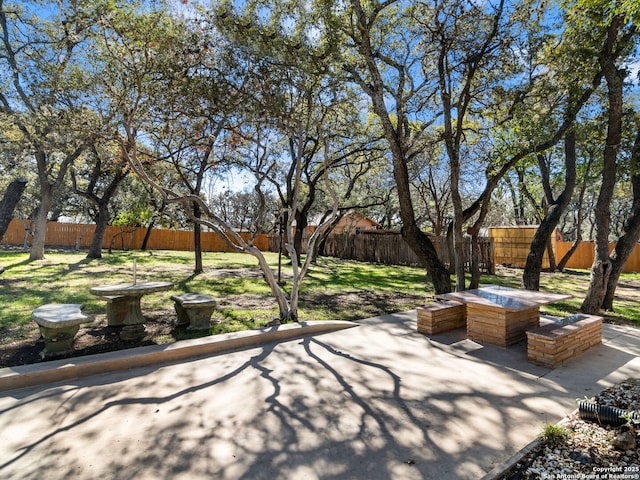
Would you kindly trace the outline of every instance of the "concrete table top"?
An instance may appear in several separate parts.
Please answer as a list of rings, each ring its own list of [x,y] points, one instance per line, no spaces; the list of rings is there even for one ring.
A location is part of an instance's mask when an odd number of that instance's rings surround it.
[[[160,291],[168,290],[174,286],[171,282],[139,282],[139,283],[111,285],[92,287],[90,291],[93,295],[108,296],[140,296]]]
[[[518,311],[571,298],[572,295],[560,294],[497,286],[488,286],[476,289],[437,295],[437,298],[441,299],[456,300],[467,304],[484,305],[482,306],[501,308],[508,311]]]

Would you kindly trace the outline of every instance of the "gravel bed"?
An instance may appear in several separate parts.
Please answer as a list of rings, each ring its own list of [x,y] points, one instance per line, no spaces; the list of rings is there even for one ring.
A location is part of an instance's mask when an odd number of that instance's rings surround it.
[[[601,425],[594,421],[582,420],[577,412],[559,424],[558,428],[553,427],[552,433],[559,433],[556,442],[550,442],[541,436],[539,444],[507,472],[500,476],[499,480],[557,479],[640,480],[640,424],[635,426],[619,426]],[[640,412],[640,379],[629,379],[603,391],[590,400],[600,405],[615,407],[629,411]]]

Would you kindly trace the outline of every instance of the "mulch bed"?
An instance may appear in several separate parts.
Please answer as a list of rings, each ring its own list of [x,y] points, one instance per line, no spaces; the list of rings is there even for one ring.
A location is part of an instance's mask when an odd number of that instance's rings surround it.
[[[73,352],[57,358],[68,358],[114,351],[158,343],[154,339],[166,336],[173,336],[176,328],[173,316],[163,316],[149,317],[149,321],[145,323],[146,335],[143,339],[134,342],[121,340],[119,336],[120,327],[110,327],[106,325],[106,319],[94,324],[86,326],[81,326],[75,338]],[[9,367],[43,362],[39,354],[44,349],[44,340],[36,333],[24,339],[0,346],[0,366]]]

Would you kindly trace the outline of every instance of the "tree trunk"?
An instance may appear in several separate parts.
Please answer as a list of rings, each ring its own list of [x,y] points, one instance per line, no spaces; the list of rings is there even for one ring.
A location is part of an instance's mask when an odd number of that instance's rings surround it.
[[[459,187],[461,174],[460,168],[459,151],[459,147],[454,140],[454,136],[451,124],[451,107],[449,99],[449,95],[444,93],[446,90],[443,83],[441,87],[443,90],[443,98],[445,106],[445,120],[444,135],[449,159],[451,199],[454,213],[452,225],[453,229],[453,250],[449,261],[453,263],[456,280],[456,291],[463,291],[466,287],[464,259],[465,259],[464,237],[462,229],[464,221],[463,216],[462,200]]]
[[[617,153],[622,137],[623,91],[624,79],[626,75],[625,71],[616,67],[616,58],[613,54],[618,28],[622,23],[622,18],[616,17],[610,26],[602,59],[602,68],[608,89],[608,102],[607,137],[604,151],[603,172],[602,182],[595,209],[595,256],[588,291],[581,307],[582,312],[589,314],[596,314],[600,309],[603,303],[612,268],[609,254],[610,206],[616,181]]]
[[[522,204],[520,204],[519,199],[522,195],[519,197],[511,180],[508,174],[504,176],[504,181],[509,191],[511,198],[513,210],[513,216],[515,220],[515,225],[522,225],[525,223],[523,219],[524,217],[524,208]]]
[[[305,232],[308,225],[306,216],[298,210],[294,212],[296,225],[294,231],[293,241],[293,245],[295,252],[296,258],[299,265],[301,262],[301,257],[303,249],[303,237]]]
[[[13,217],[13,213],[27,185],[27,180],[22,177],[11,182],[7,188],[3,197],[2,201],[0,201],[0,241],[6,232]]]
[[[49,185],[47,184],[41,186],[41,199],[32,219],[31,226],[33,234],[29,260],[40,260],[44,259],[44,252],[45,248],[48,213],[53,202],[53,195]]]
[[[565,188],[555,201],[552,194],[549,174],[544,157],[540,156],[539,161],[543,185],[549,206],[546,213],[534,235],[523,273],[523,286],[529,290],[539,290],[540,275],[545,251],[548,245],[550,237],[554,232],[559,221],[570,201],[573,193],[576,177],[576,160],[575,137],[574,132],[568,132],[565,138]]]
[[[396,185],[399,202],[400,216],[402,224],[401,235],[407,244],[425,266],[434,286],[435,293],[449,293],[451,289],[451,281],[448,269],[440,260],[433,244],[425,233],[421,231],[416,221],[411,192],[407,162],[409,157],[408,152],[408,144],[411,134],[405,127],[405,111],[401,109],[394,112],[395,120],[391,118],[386,101],[388,90],[385,86],[382,75],[376,64],[376,54],[372,45],[370,34],[371,24],[364,11],[359,1],[350,2],[354,6],[356,27],[358,32],[358,49],[363,57],[370,79],[355,78],[371,99],[374,111],[380,120],[385,138],[390,146],[393,168],[393,174]],[[401,82],[398,95],[405,95],[404,86]]]
[[[479,237],[480,231],[484,223],[489,210],[489,201],[482,202],[479,212],[474,223],[466,232],[471,235],[472,258],[471,265],[471,278],[469,288],[474,290],[480,286],[481,271],[480,273],[480,257],[486,253],[481,252]],[[484,258],[484,262],[488,269],[490,274],[494,274],[493,261],[493,255],[490,253],[488,258]]]
[[[476,229],[473,229],[471,237],[471,260],[470,264],[471,274],[471,278],[469,286],[470,289],[475,289],[479,288],[480,284],[480,261],[479,263],[480,255],[480,250],[478,232]]]
[[[84,225],[80,233],[76,238],[76,241],[74,249],[76,251],[80,251],[82,241],[89,228],[89,225]]]
[[[326,230],[320,239],[316,243],[315,252],[308,252],[308,254],[312,254],[312,264],[317,264],[317,258],[320,256],[324,256],[325,247],[327,240],[332,233],[333,230],[339,222],[344,216],[344,212],[341,210],[332,223]]]
[[[558,263],[557,268],[558,271],[563,272],[565,269],[568,262],[577,249],[579,245],[582,241],[582,236],[578,231],[577,237],[570,248]]]
[[[555,234],[555,228],[554,230],[547,240],[547,245],[546,250],[549,261],[549,271],[554,272],[556,269],[556,262],[555,253],[553,245],[553,241],[552,239]]]
[[[194,273],[202,273],[203,271],[202,251],[201,238],[201,224],[198,222],[194,222],[194,242],[195,264]],[[193,205],[193,214],[196,219],[200,219],[202,215],[201,210],[199,204],[195,203]]]
[[[140,250],[145,251],[148,249],[148,243],[152,232],[156,221],[156,217],[154,216],[151,220],[146,230]]]
[[[582,182],[578,198],[577,207],[575,214],[575,228],[576,236],[575,240],[570,248],[558,263],[557,270],[561,272],[565,270],[567,263],[575,252],[582,241],[582,233],[584,196],[588,185],[589,173],[593,164],[594,159],[594,155],[589,155],[589,158]]]
[[[457,208],[454,201],[455,218],[453,224],[453,241],[454,245],[453,258],[455,268],[456,286],[456,291],[462,291],[466,288],[465,267],[465,251],[464,236],[462,232],[462,226],[463,222],[462,217],[462,208],[461,201]]]
[[[402,222],[401,235],[413,252],[418,256],[425,266],[434,286],[435,293],[451,293],[451,280],[447,266],[441,261],[434,245],[426,234],[422,232],[416,222],[409,184],[409,177],[405,157],[399,144],[391,144],[393,163],[393,171],[396,184],[400,208],[400,215]]]
[[[46,234],[47,220],[49,213],[53,207],[56,191],[63,182],[69,167],[81,154],[87,146],[83,144],[69,154],[54,168],[54,164],[48,162],[47,153],[40,149],[36,150],[35,155],[40,193],[40,202],[32,219],[33,242],[31,248],[29,260],[40,260],[44,258],[45,240]],[[51,182],[49,177],[53,170],[57,173]]]
[[[96,145],[92,145],[91,149],[95,158],[95,162],[86,189],[82,189],[78,188],[75,172],[71,171],[71,178],[74,188],[75,193],[85,198],[97,207],[97,214],[94,218],[96,225],[90,247],[86,259],[92,259],[102,258],[102,246],[110,216],[109,213],[109,205],[116,192],[118,187],[127,175],[127,170],[122,163],[108,181],[102,176],[109,171],[103,168],[103,162],[95,146]],[[96,190],[97,184],[103,190],[101,197]]]
[[[440,261],[438,254],[434,245],[426,234],[419,229],[415,223],[408,225],[402,225],[401,232],[402,237],[412,250],[420,259],[424,264],[428,273],[431,277],[434,288],[436,294],[451,292],[451,280],[447,266]]]
[[[451,280],[447,266],[441,261],[434,245],[425,233],[421,231],[416,222],[410,188],[409,176],[405,156],[400,145],[390,141],[392,153],[394,178],[396,183],[400,209],[400,215],[402,223],[401,234],[404,240],[424,264],[431,278],[436,294],[451,292]]]
[[[266,281],[270,287],[271,291],[275,298],[279,308],[279,322],[298,321],[297,302],[297,297],[295,302],[289,300],[282,289],[280,287],[272,269],[270,267],[263,254],[258,249],[253,246],[247,246],[246,252],[252,255],[257,259]]]
[[[454,250],[453,227],[453,223],[451,220],[447,225],[447,230],[445,238],[446,252],[446,257],[442,251],[440,255],[442,260],[448,264],[448,271],[450,276],[455,274],[455,263]],[[440,244],[440,248],[442,248],[442,244]]]
[[[619,278],[626,262],[632,253],[640,237],[640,130],[636,135],[632,154],[630,167],[632,174],[631,179],[633,195],[632,209],[629,217],[625,223],[625,232],[619,239],[614,250],[611,255],[611,273],[608,280],[605,295],[602,304],[602,308],[606,310],[613,310],[613,302]]]
[[[89,250],[86,259],[97,259],[102,258],[102,245],[109,219],[109,214],[108,205],[101,201],[98,205],[98,213],[95,219],[96,225]]]

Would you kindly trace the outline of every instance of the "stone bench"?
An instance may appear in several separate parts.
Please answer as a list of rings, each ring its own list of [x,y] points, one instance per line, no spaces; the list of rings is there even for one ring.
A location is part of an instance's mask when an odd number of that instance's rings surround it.
[[[602,340],[602,317],[583,314],[576,314],[543,326],[527,331],[527,350],[528,360],[532,363],[542,366],[554,368],[560,365],[564,362],[601,344]]]
[[[445,301],[443,300],[428,305],[424,307],[417,307],[417,328],[418,332],[432,335],[459,328],[466,327],[466,308],[463,303],[449,300]]]
[[[32,314],[32,318],[38,325],[42,336],[45,342],[45,349],[39,354],[43,359],[63,355],[72,351],[72,347],[74,338],[82,323],[88,323],[93,321],[93,316],[85,314],[81,312],[82,304],[46,304],[35,309]]]
[[[210,319],[217,304],[216,300],[208,295],[196,293],[185,293],[185,294],[170,296],[175,303],[174,305],[177,316],[176,325],[184,325],[188,324],[190,330],[200,330],[209,329],[210,325]]]

